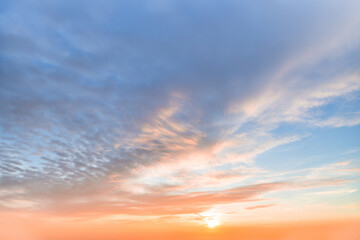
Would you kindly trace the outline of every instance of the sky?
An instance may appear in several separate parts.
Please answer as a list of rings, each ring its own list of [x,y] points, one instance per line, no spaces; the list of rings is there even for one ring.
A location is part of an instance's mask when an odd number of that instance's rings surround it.
[[[354,240],[360,237],[356,227],[360,219],[360,4],[358,0],[261,0],[257,1],[213,0],[118,0],[89,1],[33,0],[24,1],[2,0],[0,6],[0,217],[0,237],[6,240],[65,240],[155,239],[177,239],[231,239],[235,236],[250,239],[264,238],[257,230],[261,228],[267,239],[307,239],[311,236],[326,240]]]

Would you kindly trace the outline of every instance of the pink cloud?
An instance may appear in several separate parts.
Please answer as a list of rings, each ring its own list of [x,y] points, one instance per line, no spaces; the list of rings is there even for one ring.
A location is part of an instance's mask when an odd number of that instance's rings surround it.
[[[261,208],[265,208],[277,205],[275,204],[266,204],[262,205],[258,205],[246,207],[247,210],[251,210]]]

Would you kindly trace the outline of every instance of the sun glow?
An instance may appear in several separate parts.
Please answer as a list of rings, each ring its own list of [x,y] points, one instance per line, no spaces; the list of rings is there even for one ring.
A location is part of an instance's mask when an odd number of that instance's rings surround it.
[[[213,228],[219,225],[220,225],[219,219],[216,217],[208,217],[204,219],[209,228]]]
[[[215,210],[210,210],[199,214],[202,218],[202,219],[206,224],[209,228],[213,228],[220,225],[220,219],[219,221],[220,213]]]

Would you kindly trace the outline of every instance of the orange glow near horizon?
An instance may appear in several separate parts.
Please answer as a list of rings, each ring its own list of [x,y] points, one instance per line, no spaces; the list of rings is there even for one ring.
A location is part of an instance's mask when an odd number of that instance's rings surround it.
[[[249,224],[233,226],[225,226],[219,225],[215,227],[205,227],[188,224],[170,224],[161,222],[133,223],[112,222],[110,221],[101,223],[97,222],[81,221],[60,222],[44,220],[41,221],[27,217],[19,217],[13,214],[0,215],[0,239],[9,240],[45,240],[49,239],[56,240],[95,240],[99,239],[114,240],[122,239],[141,240],[149,240],[154,239],[165,240],[169,239],[176,240],[184,239],[193,240],[225,240],[238,239],[255,240],[259,239],[274,240],[302,240],[306,239],[317,240],[358,240],[360,236],[358,229],[360,223],[360,219],[354,219],[330,221],[312,222],[303,222],[264,224]]]

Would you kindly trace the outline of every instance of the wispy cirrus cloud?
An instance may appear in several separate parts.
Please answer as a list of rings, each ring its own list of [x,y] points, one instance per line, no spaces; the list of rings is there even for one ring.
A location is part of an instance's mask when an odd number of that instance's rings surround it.
[[[66,2],[56,1],[18,1],[2,3],[0,22],[1,53],[0,108],[0,199],[3,208],[27,208],[37,211],[46,211],[57,205],[64,211],[94,212],[136,214],[167,214],[175,214],[197,212],[213,205],[251,200],[274,189],[295,189],[332,186],[352,183],[358,167],[352,165],[345,167],[333,166],[321,167],[319,163],[301,169],[279,170],[282,184],[274,183],[274,171],[282,166],[276,159],[267,159],[271,164],[261,164],[256,160],[264,153],[305,140],[315,130],[359,126],[358,94],[360,90],[359,53],[360,21],[358,14],[360,7],[356,1],[348,1],[340,4],[336,1],[308,1],[283,3],[279,1],[265,4],[248,1],[236,2],[232,1],[216,2],[171,1],[167,3],[142,1],[122,2],[106,0],[101,6],[91,1]]]

